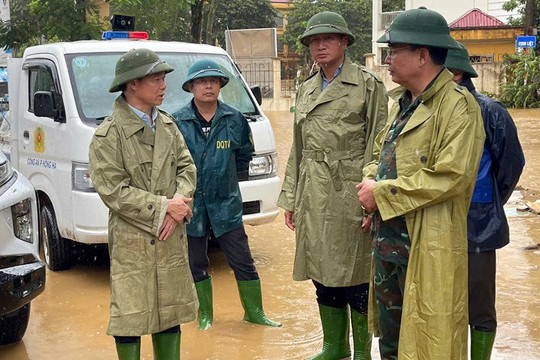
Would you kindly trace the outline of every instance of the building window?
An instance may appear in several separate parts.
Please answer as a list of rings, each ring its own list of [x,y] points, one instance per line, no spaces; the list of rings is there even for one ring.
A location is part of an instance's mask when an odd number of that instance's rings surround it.
[[[472,64],[483,63],[493,63],[494,61],[494,54],[484,54],[482,55],[471,55],[470,57],[470,61]]]

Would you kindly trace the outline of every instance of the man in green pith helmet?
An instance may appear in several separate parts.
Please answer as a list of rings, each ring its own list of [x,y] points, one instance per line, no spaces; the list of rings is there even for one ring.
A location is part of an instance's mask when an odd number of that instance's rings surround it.
[[[380,79],[368,70],[351,62],[345,55],[346,49],[356,40],[342,16],[336,13],[325,11],[312,16],[300,41],[308,47],[313,59],[319,66],[319,70],[300,85],[297,93],[292,144],[278,205],[285,210],[285,223],[296,235],[296,249],[293,278],[298,281],[312,279],[315,288],[323,332],[323,350],[311,359],[324,360],[340,359],[351,355],[349,340],[349,321],[352,325],[355,360],[371,359],[371,335],[367,330],[367,305],[369,284],[371,239],[370,232],[370,217],[357,202],[355,185],[362,180],[362,167],[372,159],[372,150],[375,137],[385,124],[387,113],[388,101],[385,88]]]
[[[173,115],[176,119],[177,125],[184,137],[197,167],[197,187],[194,198],[193,217],[187,227],[190,265],[200,304],[198,316],[199,328],[206,331],[213,323],[212,279],[208,272],[209,260],[207,254],[209,238],[213,236],[219,244],[234,272],[242,305],[245,311],[244,320],[256,324],[278,327],[282,325],[267,318],[263,310],[260,279],[253,260],[242,220],[243,208],[237,173],[246,172],[254,152],[251,130],[245,117],[240,111],[218,100],[220,89],[228,83],[229,79],[218,64],[212,60],[204,59],[196,62],[189,68],[187,77],[182,86],[183,90],[193,94],[193,100]]]
[[[512,118],[503,104],[481,93],[477,92],[471,79],[479,76],[471,65],[468,50],[459,42],[460,50],[449,50],[445,65],[454,75],[454,82],[465,87],[473,94],[481,109],[486,138],[471,204],[468,213],[468,264],[469,320],[471,335],[471,360],[490,360],[497,324],[495,303],[496,287],[496,250],[509,244],[509,229],[503,205],[507,202],[519,180],[525,163],[525,159],[519,140],[517,130]]]
[[[386,63],[393,81],[402,85],[389,93],[395,100],[386,126],[376,139],[375,160],[364,168],[364,181],[358,185],[358,199],[366,209],[374,212],[374,236],[373,247],[374,265],[370,306],[370,325],[380,332],[379,346],[382,360],[406,359],[467,360],[467,215],[485,136],[479,107],[472,95],[452,81],[453,74],[442,67],[449,49],[459,49],[458,44],[451,38],[447,22],[439,13],[423,8],[404,11],[399,14],[379,42],[388,44]]]
[[[196,185],[196,169],[187,147],[171,116],[156,107],[162,103],[166,87],[165,75],[174,70],[149,49],[134,49],[121,56],[116,65],[115,75],[109,92],[121,91],[113,106],[113,112],[97,129],[90,145],[89,170],[94,187],[109,210],[109,245],[111,282],[110,319],[107,333],[114,336],[119,360],[140,360],[140,335],[152,334],[154,358],[158,360],[180,360],[180,324],[195,320],[198,304],[195,289],[189,268],[185,224],[192,214],[189,204]]]

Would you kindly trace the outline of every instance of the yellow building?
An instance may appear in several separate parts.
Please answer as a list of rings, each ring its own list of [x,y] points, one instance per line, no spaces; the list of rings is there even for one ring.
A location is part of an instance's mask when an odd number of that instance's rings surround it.
[[[517,36],[523,35],[523,27],[509,26],[492,16],[485,13],[478,9],[472,9],[454,21],[449,24],[452,37],[461,42],[466,46],[470,54],[471,62],[475,63],[498,62],[503,61],[503,55],[515,53],[516,49],[515,45]]]

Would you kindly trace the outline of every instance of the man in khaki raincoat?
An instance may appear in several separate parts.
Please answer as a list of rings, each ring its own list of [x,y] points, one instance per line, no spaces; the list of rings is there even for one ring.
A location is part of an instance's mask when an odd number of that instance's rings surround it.
[[[285,210],[285,222],[288,227],[296,232],[296,252],[293,275],[294,280],[312,280],[315,286],[324,336],[323,351],[313,358],[321,360],[339,359],[350,355],[348,305],[351,309],[354,346],[354,359],[370,359],[371,336],[367,331],[367,313],[368,283],[370,268],[370,243],[368,219],[357,201],[355,185],[362,179],[362,168],[371,158],[374,138],[386,121],[388,101],[384,86],[377,76],[346,58],[345,50],[355,39],[342,16],[332,12],[321,12],[311,18],[301,39],[302,43],[309,47],[312,57],[320,65],[320,70],[300,85],[297,95],[293,143],[278,204]]]
[[[105,119],[96,131],[90,146],[90,177],[102,200],[109,209],[109,250],[111,262],[111,291],[110,320],[107,333],[115,337],[119,360],[136,360],[140,358],[140,335],[152,334],[155,359],[172,360],[180,358],[180,324],[195,319],[198,305],[187,254],[187,243],[184,223],[192,214],[188,205],[196,185],[196,170],[188,149],[172,117],[156,107],[162,103],[165,90],[165,74],[174,70],[149,49],[135,49],[123,55],[118,61],[110,92],[123,91],[113,105],[113,114]]]
[[[467,360],[467,216],[484,142],[484,131],[480,110],[472,94],[452,82],[453,74],[443,68],[448,49],[458,49],[458,44],[450,37],[447,23],[439,13],[423,8],[406,11],[397,16],[384,36],[377,41],[388,43],[388,55],[386,61],[392,80],[402,86],[389,93],[396,100],[390,112],[389,121],[376,139],[374,160],[364,168],[364,180],[359,186],[358,198],[363,207],[374,212],[374,239],[373,243],[374,265],[373,290],[370,294],[377,302],[375,310],[370,304],[370,320],[376,318],[380,334],[379,346],[382,360]]]

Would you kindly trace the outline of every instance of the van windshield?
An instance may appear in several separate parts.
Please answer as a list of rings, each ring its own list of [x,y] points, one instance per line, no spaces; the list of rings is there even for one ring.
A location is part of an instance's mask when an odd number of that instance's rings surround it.
[[[122,53],[100,53],[96,54],[86,54],[66,55],[66,60],[70,74],[75,99],[79,114],[83,122],[95,125],[95,121],[111,114],[113,103],[120,93],[109,93],[109,88],[114,76],[115,65]],[[164,101],[160,108],[172,114],[177,111],[192,99],[192,94],[184,91],[181,87],[187,76],[189,67],[196,61],[203,59],[211,59],[220,65],[230,79],[228,84],[221,89],[219,99],[246,114],[255,114],[257,111],[237,70],[228,58],[223,55],[175,53],[158,53],[159,56],[176,70],[166,75],[167,88]]]

